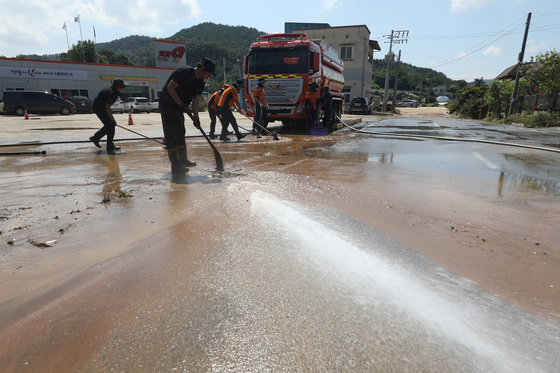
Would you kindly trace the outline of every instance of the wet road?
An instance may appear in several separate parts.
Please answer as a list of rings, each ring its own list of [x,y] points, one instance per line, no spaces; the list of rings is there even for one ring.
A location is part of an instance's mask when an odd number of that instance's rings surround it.
[[[149,141],[126,143],[123,153],[112,157],[84,145],[46,145],[49,157],[2,160],[2,187],[11,197],[3,200],[2,238],[17,237],[16,245],[2,246],[2,326],[0,362],[9,371],[166,371],[259,372],[263,371],[498,372],[553,372],[560,362],[560,324],[556,308],[559,260],[560,165],[558,153],[490,144],[370,135],[346,130],[325,138],[280,134],[281,142],[267,138],[235,144],[217,144],[227,168],[223,175],[212,174],[213,160],[203,139],[189,140],[189,153],[200,164],[183,178],[173,178],[164,171],[169,166],[160,147]],[[356,128],[367,131],[478,138],[537,145],[559,143],[560,138],[544,131],[482,125],[469,121],[405,117],[364,122]],[[68,228],[53,247],[40,250],[25,243],[27,238],[49,238],[61,226]],[[113,195],[111,204],[99,203],[107,193]],[[133,196],[117,198],[123,189]]]

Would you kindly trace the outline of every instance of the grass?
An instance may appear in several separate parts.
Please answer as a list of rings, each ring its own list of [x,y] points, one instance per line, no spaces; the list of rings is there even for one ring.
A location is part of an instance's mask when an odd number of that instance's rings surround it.
[[[105,193],[101,202],[106,204],[111,202],[113,198],[112,199],[113,196],[119,198],[130,198],[134,196],[129,192],[124,190],[121,190],[117,192]]]
[[[118,192],[118,197],[121,198],[128,198],[133,197],[133,195],[126,191],[122,190]]]
[[[487,121],[507,124],[516,123],[520,123],[527,127],[531,128],[542,127],[553,127],[560,126],[560,117],[556,114],[548,112],[536,112],[533,114],[526,112],[519,114],[513,114],[505,118],[493,118],[490,116],[485,117],[484,120]]]

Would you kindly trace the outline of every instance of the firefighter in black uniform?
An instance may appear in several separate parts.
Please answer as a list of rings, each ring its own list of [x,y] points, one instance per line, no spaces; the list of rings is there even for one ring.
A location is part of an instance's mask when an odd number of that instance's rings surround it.
[[[112,113],[111,106],[119,96],[121,91],[126,87],[124,81],[120,79],[115,79],[110,87],[107,87],[101,90],[95,98],[93,102],[92,108],[104,126],[88,139],[99,148],[102,146],[99,143],[102,137],[107,136],[106,148],[108,154],[113,154],[121,148],[113,144],[113,141],[115,133],[116,122]]]
[[[328,86],[324,87],[324,93],[322,98],[323,114],[323,126],[328,128],[329,132],[332,131],[334,122],[333,117],[334,116],[333,109],[333,102],[332,95]]]
[[[197,65],[196,68],[189,66],[179,68],[171,74],[164,86],[160,98],[160,111],[168,156],[171,163],[171,171],[174,173],[188,171],[187,167],[193,167],[197,164],[188,160],[185,139],[184,112],[189,111],[188,106],[192,101],[192,112],[194,119],[193,123],[196,128],[200,128],[199,109],[200,96],[203,91],[205,84],[205,79],[208,79],[215,71],[216,66],[214,61],[204,57]]]

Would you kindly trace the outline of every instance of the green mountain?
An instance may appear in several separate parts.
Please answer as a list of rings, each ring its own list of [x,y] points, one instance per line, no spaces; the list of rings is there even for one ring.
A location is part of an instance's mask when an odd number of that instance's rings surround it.
[[[227,66],[238,63],[247,52],[251,43],[264,33],[252,28],[241,26],[231,26],[207,22],[183,29],[170,37],[161,40],[185,42],[187,50],[187,64],[194,64],[204,57],[209,57],[217,62],[219,70],[223,72],[223,59],[225,58]],[[145,66],[155,66],[153,37],[134,35],[104,43],[100,43],[96,45],[97,50],[107,49],[117,54],[121,54],[129,58],[134,65]]]
[[[431,92],[431,88],[441,85],[447,85],[449,91],[455,92],[468,84],[464,81],[456,81],[449,78],[444,74],[428,68],[417,67],[407,63],[401,62],[398,66],[398,80],[397,89],[400,91],[414,91],[418,94],[425,95],[429,95],[428,92]],[[383,60],[373,60],[372,84],[374,89],[380,90],[384,89],[386,70],[386,62]],[[394,86],[394,81],[396,69],[396,63],[392,63],[391,67],[389,88],[390,87],[391,92]]]
[[[122,54],[128,57],[138,49],[154,43],[151,42],[155,39],[153,37],[136,35],[129,36],[104,43],[96,43],[96,49],[98,50],[107,49],[112,51],[116,54]]]

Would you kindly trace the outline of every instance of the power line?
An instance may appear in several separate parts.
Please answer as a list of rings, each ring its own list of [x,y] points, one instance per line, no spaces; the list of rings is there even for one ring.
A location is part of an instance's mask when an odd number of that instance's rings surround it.
[[[410,39],[415,40],[419,39],[428,40],[443,40],[466,39],[474,39],[486,37],[486,38],[498,36],[502,34],[502,32],[487,32],[485,33],[457,34],[455,35],[429,35],[411,36]],[[556,30],[556,29],[560,29],[560,24],[552,24],[548,25],[541,25],[543,26],[534,25],[533,28],[532,33]],[[523,34],[523,31],[517,30],[509,30],[509,35]]]
[[[434,68],[440,67],[457,61],[463,59],[488,46],[498,40],[506,36],[511,35],[513,30],[517,30],[517,28],[525,22],[521,21],[516,21],[512,24],[507,26],[499,32],[494,34],[496,37],[492,39],[487,38],[477,45],[472,47],[464,53],[459,56],[455,56],[436,65],[432,66]]]

